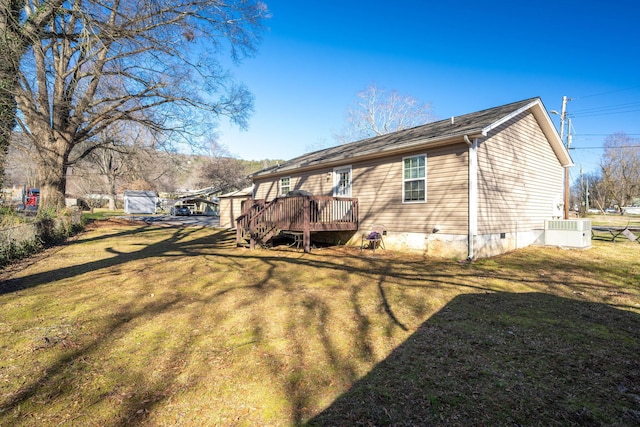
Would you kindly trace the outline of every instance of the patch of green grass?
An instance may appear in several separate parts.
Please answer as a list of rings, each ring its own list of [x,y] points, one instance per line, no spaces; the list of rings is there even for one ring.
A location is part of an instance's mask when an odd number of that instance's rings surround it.
[[[200,228],[162,228],[100,221],[49,256],[14,273],[0,284],[0,424],[13,426],[54,425],[402,425],[637,425],[640,417],[640,295],[638,255],[640,244],[597,242],[587,252],[531,247],[471,264],[380,250],[374,257],[346,247],[321,248],[308,255],[292,249],[250,250],[235,247],[232,232]]]
[[[10,227],[30,221],[29,218],[18,214],[13,208],[9,207],[0,207],[0,228]]]
[[[623,227],[628,225],[633,226],[640,226],[640,215],[631,215],[609,214],[605,215],[601,214],[589,214],[586,219],[591,219],[592,225],[605,226],[621,226]]]
[[[103,209],[95,209],[91,212],[84,212],[82,215],[84,220],[87,221],[105,220],[110,218],[124,215],[124,211],[120,210],[115,211],[111,211]]]

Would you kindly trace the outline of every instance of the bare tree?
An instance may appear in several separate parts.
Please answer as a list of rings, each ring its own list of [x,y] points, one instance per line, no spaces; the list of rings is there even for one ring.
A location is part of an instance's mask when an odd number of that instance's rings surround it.
[[[130,168],[130,173],[122,181],[121,190],[128,189],[153,190],[171,192],[176,190],[176,185],[181,179],[183,174],[188,173],[188,160],[184,166],[184,155],[174,154],[151,148],[143,147],[137,147],[129,158]],[[149,183],[146,187],[142,189],[143,183]]]
[[[206,187],[214,187],[217,191],[224,192],[246,188],[250,183],[247,177],[248,173],[245,165],[242,160],[232,158],[225,147],[213,142],[210,156],[203,166],[201,175]]]
[[[146,144],[152,147],[180,142],[192,142],[201,133],[207,133],[219,117],[226,116],[240,126],[246,126],[248,115],[252,109],[252,97],[245,87],[234,83],[217,58],[227,49],[233,60],[238,61],[255,51],[262,22],[268,13],[265,5],[257,0],[234,0],[224,3],[214,0],[122,0],[111,2],[92,0],[72,0],[66,2],[47,22],[41,37],[27,48],[18,75],[19,86],[13,91],[20,113],[18,120],[23,132],[31,138],[38,154],[41,194],[41,209],[64,206],[67,168],[105,144],[99,136],[116,122],[132,122],[146,128],[150,137]]]
[[[577,206],[581,213],[585,213],[589,208],[593,207],[603,211],[614,204],[610,194],[607,190],[601,175],[599,172],[583,173],[576,179],[571,191],[571,206]]]
[[[128,178],[133,172],[131,157],[133,157],[134,147],[120,140],[118,136],[109,131],[105,131],[99,138],[99,146],[88,152],[84,159],[77,162],[73,170],[73,177],[76,185],[85,197],[89,194],[94,195],[98,194],[106,196],[110,210],[115,210],[119,185],[122,180]]]
[[[170,193],[176,191],[180,185],[189,184],[191,176],[197,179],[198,171],[192,170],[200,168],[192,160],[194,156],[166,152],[154,149],[117,143],[113,140],[113,145],[96,148],[84,159],[76,164],[70,177],[69,187],[82,194],[97,193],[103,194],[109,202],[109,209],[116,209],[117,194],[121,193],[125,190],[153,190]]]
[[[388,91],[373,84],[357,94],[358,101],[347,110],[346,124],[342,131],[334,137],[341,143],[345,143],[410,128],[433,121],[435,118],[430,103],[422,103],[412,96],[400,95],[396,90]]]
[[[34,187],[38,187],[37,177],[38,175],[36,162],[34,158],[34,147],[30,140],[20,133],[14,133],[11,138],[11,142],[8,149],[6,159],[7,161],[5,171],[5,185]]]
[[[625,206],[631,203],[633,199],[640,196],[640,141],[632,138],[624,133],[616,133],[606,137],[604,145],[604,153],[601,162],[602,179],[606,191],[610,194],[612,199],[616,201],[619,206]]]
[[[64,2],[64,0],[37,1],[15,0],[1,0],[0,5],[0,51],[2,56],[0,62],[0,189],[3,182],[6,156],[14,128],[16,124],[17,104],[15,99],[16,91],[19,85],[18,79],[20,63],[29,46],[40,38],[45,27]]]
[[[607,208],[612,206],[613,202],[611,195],[607,194],[604,183],[600,174],[596,173],[592,173],[588,174],[585,174],[583,182],[583,195],[585,202],[585,210],[592,206],[593,206],[602,211],[603,211]],[[589,202],[587,206],[587,201]]]

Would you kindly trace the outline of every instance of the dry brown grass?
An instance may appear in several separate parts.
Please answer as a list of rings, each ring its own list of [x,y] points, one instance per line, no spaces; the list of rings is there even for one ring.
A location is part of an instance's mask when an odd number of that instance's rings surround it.
[[[307,254],[284,248],[251,251],[235,247],[231,234],[221,230],[153,227],[107,222],[80,235],[75,241],[8,275],[0,286],[0,424],[9,426],[92,425],[323,425],[636,425],[640,422],[640,245],[629,242],[595,242],[592,250],[578,251],[533,247],[470,264],[390,251],[365,252],[345,247],[322,248]]]

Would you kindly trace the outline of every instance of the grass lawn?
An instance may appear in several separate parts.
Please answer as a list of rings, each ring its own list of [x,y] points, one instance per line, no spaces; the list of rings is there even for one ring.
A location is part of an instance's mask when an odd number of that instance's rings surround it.
[[[108,219],[111,217],[123,216],[126,213],[122,210],[116,211],[111,211],[107,209],[103,208],[96,208],[89,212],[83,212],[83,218],[90,221],[103,220]]]
[[[250,251],[236,246],[228,231],[199,228],[174,228],[118,223],[113,220],[96,222],[68,244],[4,272],[0,288],[0,426],[155,426],[428,425],[451,426],[639,426],[640,420],[640,244],[623,241],[595,241],[592,249],[580,251],[532,247],[471,264],[391,251],[364,252],[346,247],[321,248],[307,254],[288,248]]]

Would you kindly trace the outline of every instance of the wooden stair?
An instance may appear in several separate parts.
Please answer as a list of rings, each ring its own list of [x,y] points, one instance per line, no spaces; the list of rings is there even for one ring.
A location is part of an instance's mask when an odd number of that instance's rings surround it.
[[[303,233],[303,244],[305,252],[309,252],[311,245],[311,232],[346,231],[356,231],[358,227],[358,200],[350,198],[339,198],[327,196],[293,196],[291,197],[280,197],[268,202],[262,199],[251,200],[244,203],[242,215],[236,219],[237,229],[236,241],[238,246],[249,246],[252,250],[257,245],[266,247],[273,238],[283,232]]]

